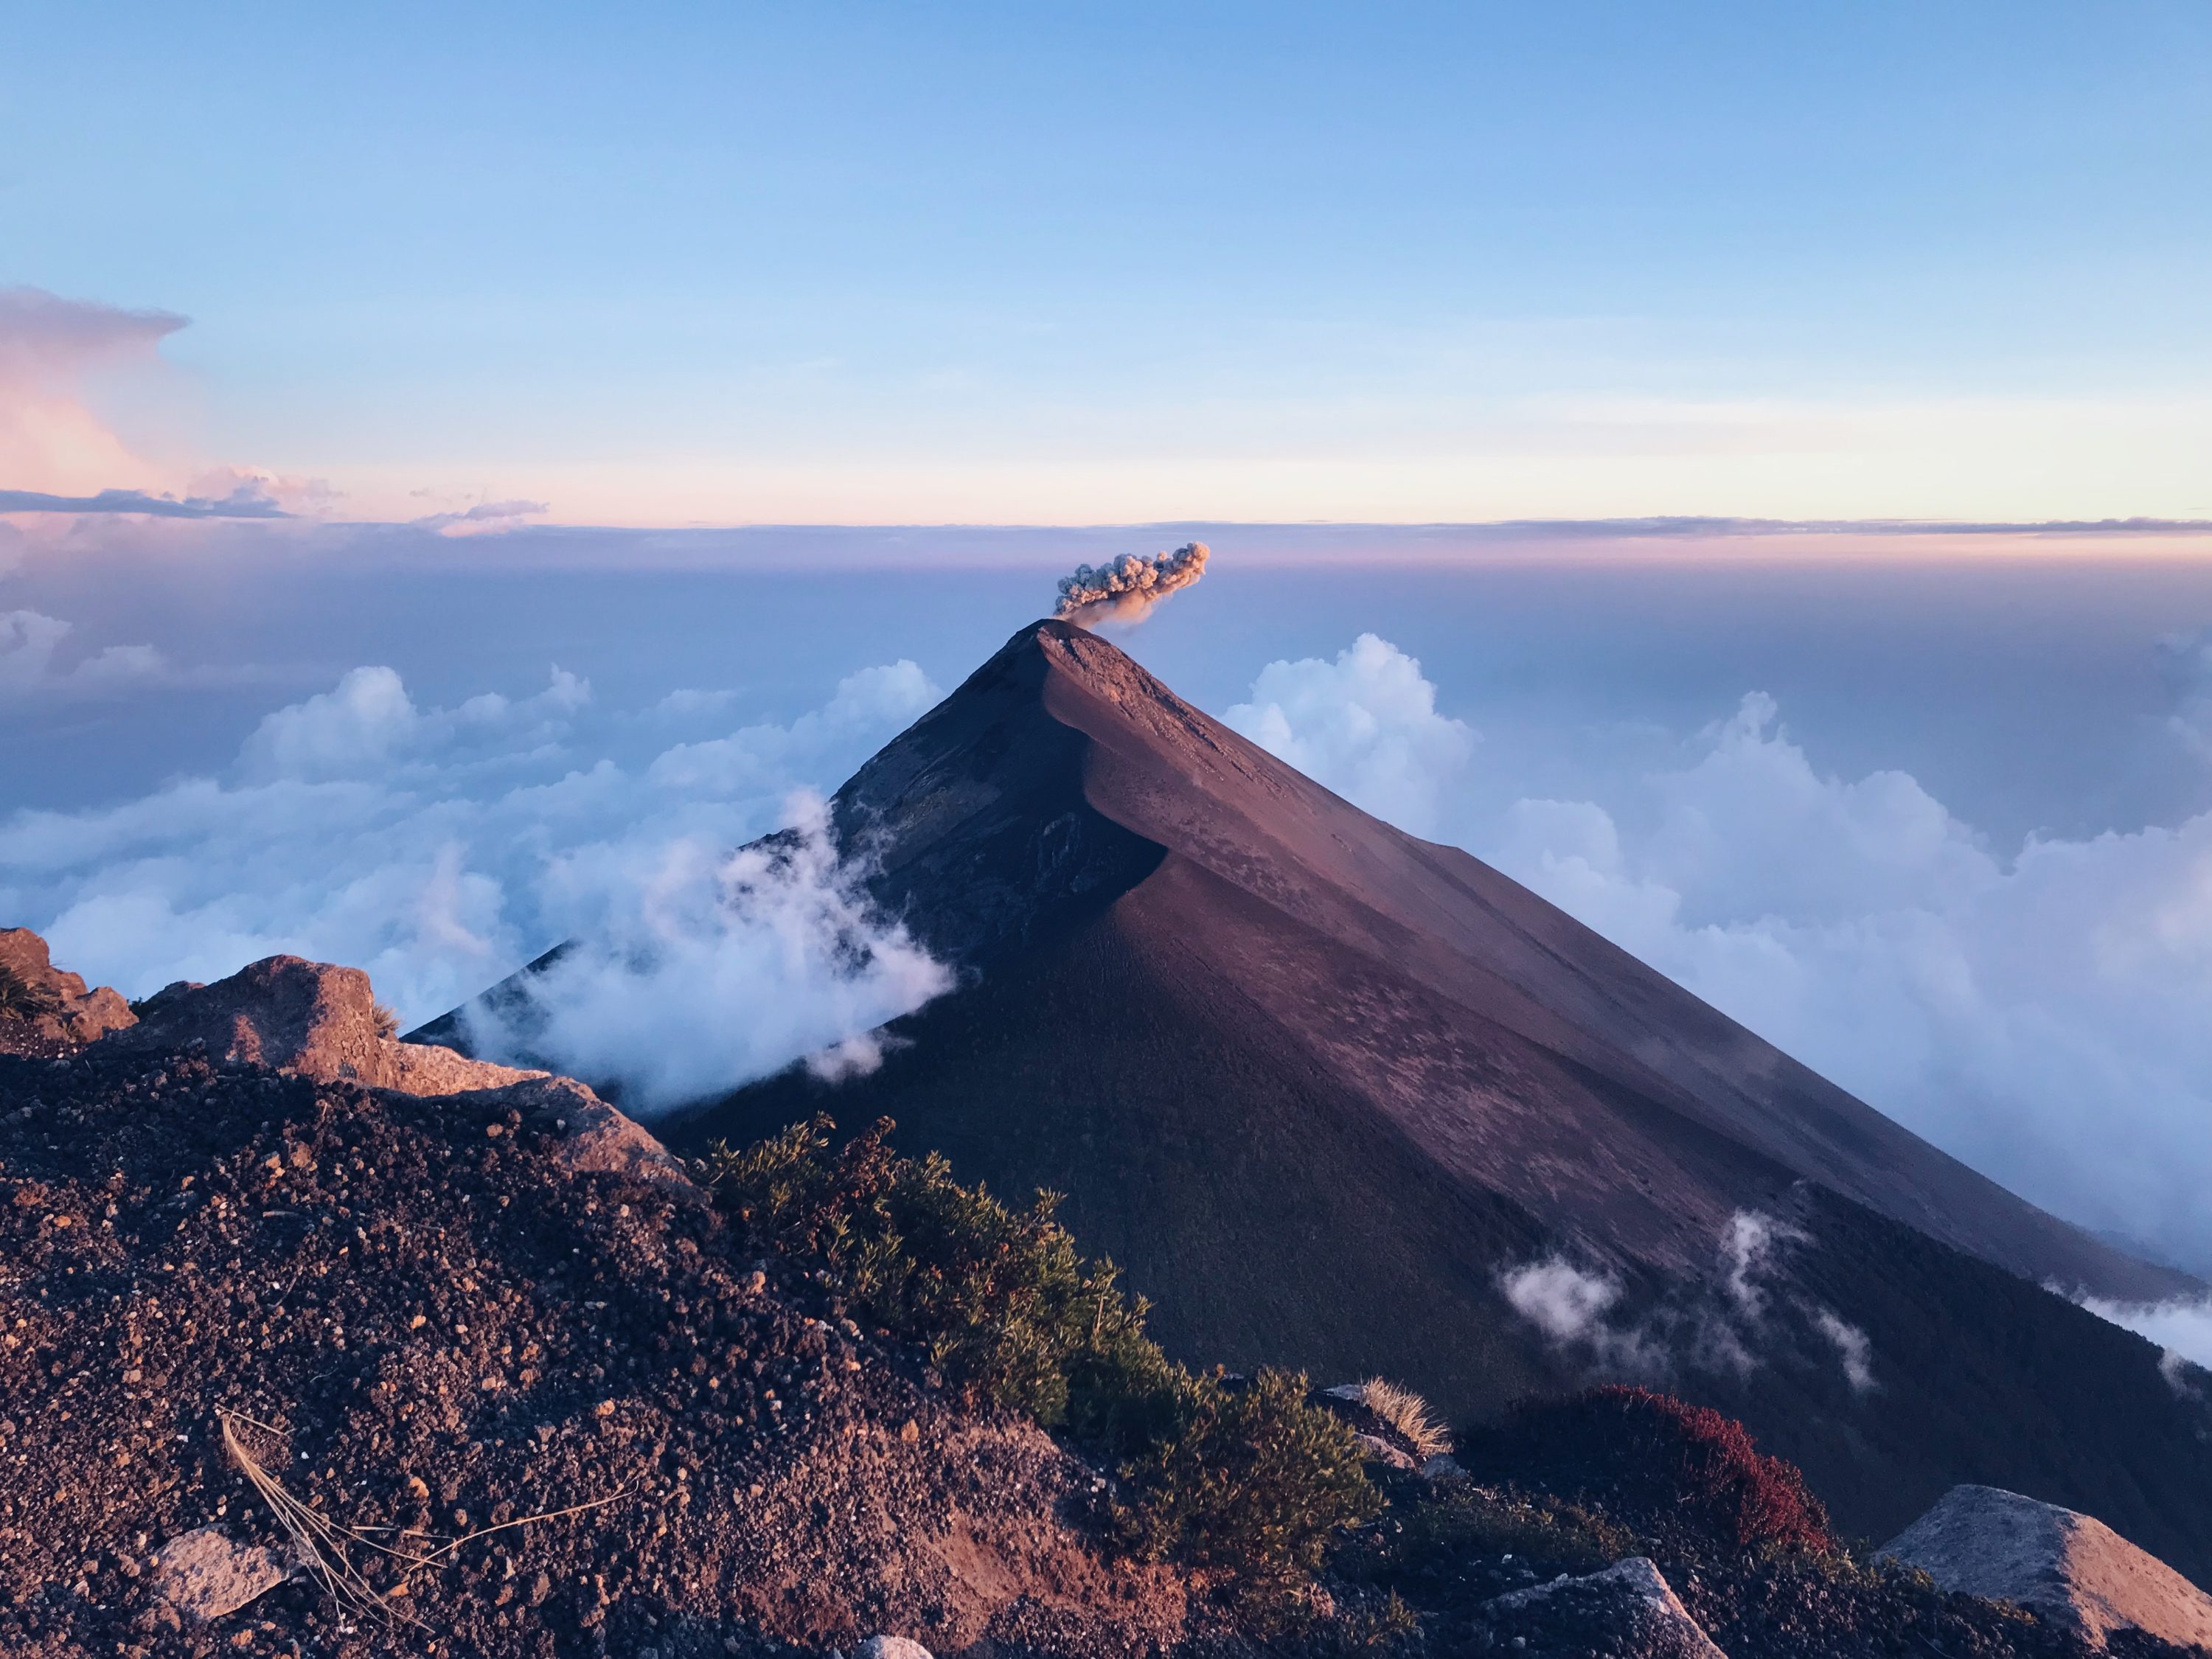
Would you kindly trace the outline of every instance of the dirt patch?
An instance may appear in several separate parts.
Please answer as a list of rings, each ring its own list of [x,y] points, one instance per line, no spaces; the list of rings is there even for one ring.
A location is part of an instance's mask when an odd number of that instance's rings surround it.
[[[556,1091],[420,1098],[187,1054],[100,1054],[57,1060],[0,1060],[0,1650],[11,1655],[703,1655],[845,1648],[878,1631],[915,1636],[939,1654],[1139,1655],[1177,1646],[1194,1618],[1182,1577],[1112,1560],[1100,1545],[1105,1492],[1096,1473],[1029,1423],[954,1411],[917,1355],[876,1339],[780,1261],[739,1259],[711,1207],[632,1172],[574,1169]],[[165,1542],[212,1524],[244,1547],[293,1547],[222,1443],[223,1416],[270,1477],[328,1526],[377,1605],[347,1607],[312,1578],[281,1584],[223,1620],[195,1628],[158,1595],[149,1563]]]

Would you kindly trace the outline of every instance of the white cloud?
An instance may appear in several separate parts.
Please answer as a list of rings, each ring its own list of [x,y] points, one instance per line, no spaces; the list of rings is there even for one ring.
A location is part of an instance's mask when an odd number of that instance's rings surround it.
[[[82,658],[67,670],[57,668],[56,659],[73,629],[70,623],[27,609],[0,612],[0,696],[40,693],[101,693],[160,679],[169,671],[161,653],[144,644],[109,646]]]
[[[2170,1363],[2165,1368],[2171,1380],[2179,1380],[2179,1368],[2170,1362],[2179,1360],[2197,1367],[2212,1368],[2212,1298],[2196,1300],[2178,1299],[2155,1304],[2127,1304],[2083,1296],[2081,1304],[2110,1322],[2135,1332],[2162,1348]]]
[[[1510,1269],[1499,1281],[1509,1304],[1557,1347],[1583,1351],[1598,1370],[1615,1375],[1654,1375],[1664,1366],[1635,1328],[1615,1324],[1612,1316],[1624,1293],[1620,1282],[1608,1275],[1589,1272],[1558,1255]]]
[[[2033,1200],[2087,1225],[2138,1237],[2178,1258],[2212,1267],[2212,1214],[2201,1200],[2212,1178],[2212,815],[2075,839],[2033,836],[2008,855],[1901,771],[1846,780],[1821,773],[1784,728],[1774,701],[1757,693],[1690,742],[1680,764],[1610,778],[1595,799],[1485,803],[1462,747],[1410,741],[1443,720],[1413,660],[1370,635],[1331,664],[1270,664],[1230,721],[1360,805],[1409,829],[1458,841],[1877,1108]],[[2212,706],[2203,641],[2178,644],[2185,724]],[[1395,720],[1377,718],[1369,685],[1393,686]]]
[[[1785,1244],[1808,1242],[1804,1232],[1756,1211],[1739,1211],[1733,1214],[1722,1238],[1721,1255],[1723,1282],[1729,1299],[1738,1312],[1752,1321],[1763,1317],[1766,1309],[1766,1292],[1762,1283],[1774,1262],[1778,1249]]]
[[[643,855],[649,860],[610,887],[609,915],[532,983],[530,1030],[512,1032],[489,1020],[473,1032],[489,1055],[538,1054],[585,1078],[620,1078],[626,1104],[648,1112],[668,1108],[808,1056],[813,1070],[830,1081],[872,1071],[881,1060],[875,1028],[950,988],[952,975],[897,927],[876,915],[860,887],[861,868],[840,856],[819,798],[800,798],[786,811],[796,831],[776,844],[734,851],[696,841],[675,842]]]
[[[1818,1307],[1811,1313],[1815,1328],[1834,1348],[1848,1384],[1855,1393],[1865,1394],[1876,1385],[1872,1366],[1872,1345],[1868,1334],[1828,1310]]]
[[[1255,681],[1250,702],[1231,708],[1222,717],[1226,724],[1293,766],[1375,813],[1416,834],[1432,835],[1441,827],[1440,792],[1469,758],[1476,738],[1468,726],[1436,712],[1434,687],[1422,676],[1419,662],[1372,634],[1363,634],[1332,663],[1316,659],[1271,663]]]
[[[1677,1282],[1659,1304],[1631,1311],[1621,1283],[1608,1274],[1588,1271],[1558,1255],[1514,1267],[1501,1275],[1500,1285],[1510,1304],[1555,1347],[1571,1354],[1600,1376],[1657,1381],[1682,1370],[1747,1375],[1770,1358],[1783,1357],[1825,1368],[1832,1355],[1854,1393],[1875,1388],[1872,1343],[1865,1334],[1797,1288],[1788,1270],[1785,1250],[1813,1243],[1805,1231],[1758,1211],[1738,1211],[1723,1229],[1712,1275]]]
[[[210,980],[276,951],[362,966],[410,1024],[443,1012],[563,938],[599,938],[599,952],[556,983],[575,1024],[568,1050],[579,1064],[620,1062],[642,1099],[661,1103],[703,1079],[721,1081],[829,1049],[825,1069],[866,1064],[871,1029],[934,992],[936,966],[889,926],[876,926],[817,825],[779,874],[732,850],[787,821],[793,789],[836,781],[938,696],[915,665],[905,661],[848,676],[826,705],[785,725],[753,724],[723,739],[673,746],[641,769],[608,757],[617,739],[714,718],[726,700],[702,695],[690,708],[632,715],[600,708],[586,682],[556,668],[535,696],[484,694],[447,708],[419,706],[389,667],[356,668],[335,687],[265,717],[223,776],[183,778],[138,800],[81,812],[21,811],[0,823],[0,913],[46,933],[58,961],[135,996],[177,978]],[[21,624],[19,649],[51,654],[54,628]],[[590,960],[602,971],[588,988],[580,970]]]
[[[793,756],[869,731],[902,729],[936,702],[940,694],[913,661],[866,669],[841,681],[835,696],[821,710],[803,714],[787,726],[768,724],[750,726],[726,737],[673,746],[654,759],[647,776],[662,787],[720,796],[763,787],[765,781],[785,773]],[[686,708],[698,708],[699,693],[680,694]]]

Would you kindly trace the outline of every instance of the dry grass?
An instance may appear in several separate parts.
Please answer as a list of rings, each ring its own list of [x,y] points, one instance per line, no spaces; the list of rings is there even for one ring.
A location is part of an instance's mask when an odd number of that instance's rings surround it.
[[[374,1030],[378,1036],[385,1038],[395,1038],[399,1035],[400,1021],[396,1011],[383,1002],[376,1002],[372,1005],[371,1021]]]
[[[0,1016],[28,1020],[55,1011],[60,1006],[58,999],[49,988],[33,984],[7,964],[0,963]]]
[[[438,1565],[465,1545],[490,1534],[606,1507],[628,1496],[627,1488],[611,1496],[561,1510],[530,1515],[456,1537],[436,1539],[413,1533],[400,1534],[404,1547],[393,1547],[371,1536],[372,1531],[390,1534],[390,1528],[368,1529],[342,1525],[293,1496],[236,1431],[241,1424],[282,1440],[283,1432],[245,1414],[218,1408],[223,1447],[291,1541],[295,1559],[322,1587],[341,1609],[357,1617],[375,1615],[416,1626],[423,1623],[404,1603],[410,1598],[410,1575]],[[368,1576],[368,1556],[380,1557],[396,1577],[380,1590]],[[356,1552],[368,1552],[357,1564]]]
[[[1377,1376],[1359,1384],[1358,1401],[1402,1437],[1419,1462],[1452,1451],[1454,1444],[1446,1428],[1436,1419],[1427,1401],[1419,1394]]]

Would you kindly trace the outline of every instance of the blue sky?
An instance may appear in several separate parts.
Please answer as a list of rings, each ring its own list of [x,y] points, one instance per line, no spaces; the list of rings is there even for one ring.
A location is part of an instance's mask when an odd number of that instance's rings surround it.
[[[284,950],[366,966],[397,1006],[434,1013],[546,946],[633,912],[666,866],[792,819],[791,787],[828,787],[1039,610],[1072,562],[1209,540],[1213,574],[1129,641],[1182,692],[1373,811],[1474,850],[1899,1119],[2063,1214],[2212,1267],[2212,524],[2113,535],[1889,532],[1847,520],[2212,520],[2212,7],[2187,3],[1083,6],[154,7],[13,1],[0,32],[0,920],[42,928],[70,966],[138,991]],[[1785,531],[1583,521],[1684,514],[1799,521]],[[116,512],[106,490],[170,495],[162,515]]]
[[[87,304],[174,312],[191,324],[75,388],[137,473],[5,485],[186,489],[211,468],[329,482],[326,510],[398,518],[466,501],[527,498],[571,522],[1131,521],[1171,518],[1424,520],[1680,512],[2014,518],[2211,514],[2212,11],[2187,4],[901,7],[175,7],[16,4],[0,74],[0,279]]]

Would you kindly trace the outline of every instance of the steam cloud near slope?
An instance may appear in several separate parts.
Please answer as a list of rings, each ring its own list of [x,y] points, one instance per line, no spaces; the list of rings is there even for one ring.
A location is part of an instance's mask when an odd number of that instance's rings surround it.
[[[521,1033],[471,1011],[471,1036],[486,1058],[549,1059],[560,1070],[587,1079],[619,1078],[626,1108],[655,1113],[774,1072],[802,1054],[816,1074],[832,1081],[875,1070],[883,1052],[874,1029],[950,988],[953,976],[898,927],[878,916],[860,884],[861,868],[841,857],[818,795],[793,800],[787,835],[731,853],[687,842],[664,848],[614,890],[622,901],[601,926],[530,981],[531,1030]]]
[[[2160,1346],[2166,1357],[2166,1373],[2177,1388],[2185,1387],[2182,1362],[2212,1370],[2212,1297],[2201,1300],[2175,1299],[2156,1304],[2119,1303],[2092,1297],[2077,1297],[2083,1307],[2109,1322],[2132,1330]]]
[[[1459,842],[1899,1121],[2042,1206],[2087,1226],[2135,1237],[2179,1264],[2212,1272],[2212,814],[2079,841],[2033,836],[2007,855],[1901,771],[1846,780],[1822,774],[1784,730],[1776,702],[1757,692],[1656,767],[1614,769],[1595,798],[1548,799],[1493,792],[1470,728],[1439,711],[1417,660],[1366,635],[1335,659],[1271,663],[1225,721],[1359,805],[1430,836]],[[2177,697],[2175,764],[2185,764],[2212,699],[2212,656],[2199,641],[2172,651],[2175,664],[2199,665]]]
[[[278,951],[364,967],[408,1025],[444,1012],[564,938],[600,940],[548,985],[562,1018],[559,1054],[624,1085],[647,1107],[761,1074],[810,1054],[829,1071],[868,1064],[873,1028],[943,988],[942,972],[897,927],[870,913],[804,787],[842,776],[939,696],[911,661],[848,675],[826,705],[788,722],[732,726],[726,693],[679,692],[642,711],[602,709],[586,682],[556,669],[544,690],[526,698],[484,694],[450,708],[420,708],[390,668],[353,669],[333,689],[269,714],[222,775],[183,778],[139,800],[83,812],[20,811],[0,824],[0,914],[46,933],[58,962],[138,996],[175,979],[212,980]],[[799,830],[780,860],[732,850],[795,819]]]
[[[1855,1394],[1878,1387],[1871,1342],[1866,1334],[1791,1285],[1785,1253],[1813,1242],[1801,1229],[1756,1211],[1738,1211],[1721,1234],[1711,1280],[1679,1293],[1666,1304],[1629,1316],[1624,1308],[1625,1287],[1611,1275],[1586,1269],[1560,1255],[1520,1265],[1501,1274],[1499,1285],[1510,1305],[1555,1346],[1577,1355],[1598,1376],[1620,1380],[1662,1382],[1685,1370],[1725,1372],[1741,1377],[1775,1358],[1838,1367]]]
[[[1085,626],[1130,625],[1143,620],[1166,597],[1200,580],[1210,556],[1206,544],[1194,542],[1149,558],[1127,553],[1101,567],[1083,564],[1059,582],[1056,617]]]

